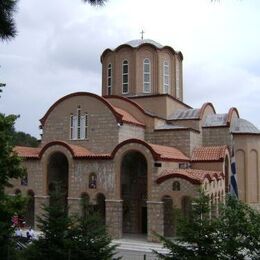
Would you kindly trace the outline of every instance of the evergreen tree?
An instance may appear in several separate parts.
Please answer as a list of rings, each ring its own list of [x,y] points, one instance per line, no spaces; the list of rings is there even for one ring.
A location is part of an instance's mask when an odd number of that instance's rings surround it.
[[[111,244],[111,239],[108,234],[98,215],[93,212],[92,208],[85,204],[83,208],[85,212],[82,217],[75,216],[72,218],[67,215],[67,209],[64,203],[64,196],[61,191],[61,187],[56,184],[54,189],[50,196],[50,204],[43,207],[45,212],[42,217],[38,218],[39,228],[42,234],[38,240],[34,240],[33,242],[22,254],[23,259],[30,260],[68,260],[76,260],[80,259],[95,260],[107,260],[111,259],[115,253],[114,251],[116,246]]]
[[[83,260],[93,260],[100,259],[98,260],[120,259],[114,257],[116,245],[111,244],[112,241],[106,230],[106,228],[98,214],[92,211],[90,211],[86,218],[81,217],[76,225],[71,231],[72,242],[70,258],[72,260],[82,259]]]
[[[68,257],[70,249],[71,241],[68,234],[69,227],[72,225],[71,219],[67,213],[67,208],[64,202],[64,195],[62,194],[60,185],[56,182],[55,187],[50,194],[50,205],[43,205],[44,212],[42,216],[38,218],[39,226],[39,230],[43,233],[38,239],[33,241],[33,243],[27,248],[23,254],[24,259],[33,260],[37,259],[40,260],[62,260],[69,259]]]
[[[13,16],[15,12],[17,3],[19,1],[15,0],[1,0],[0,3],[0,39],[5,40],[15,37],[16,33],[16,29],[14,20]]]
[[[182,260],[189,259],[217,259],[218,253],[218,247],[216,241],[216,220],[209,218],[210,214],[209,199],[205,194],[201,193],[199,197],[193,200],[192,207],[189,217],[184,217],[181,213],[177,219],[178,224],[177,227],[177,232],[178,236],[175,240],[158,235],[160,239],[164,246],[169,249],[169,253],[165,255],[158,252],[155,252],[160,259],[178,259]]]
[[[246,255],[250,259],[260,259],[260,214],[249,206],[247,204],[243,203],[232,196],[227,196],[226,204],[222,206],[220,212],[218,230],[219,251],[221,252],[221,259],[244,259]]]
[[[159,236],[165,248],[169,250],[168,254],[162,254],[155,252],[160,259],[232,259],[236,260],[241,259],[260,259],[260,213],[256,211],[249,206],[243,203],[232,196],[227,196],[226,201],[220,208],[220,213],[218,218],[209,218],[210,209],[209,208],[209,198],[202,193],[199,198],[194,200],[190,218],[183,218],[178,221],[178,234],[180,237],[174,240]]]
[[[10,179],[22,177],[25,173],[25,169],[21,165],[21,159],[13,152],[12,137],[12,129],[17,116],[12,115],[6,116],[0,113],[0,259],[12,259],[15,252],[15,244],[13,239],[14,229],[11,220],[15,213],[19,213],[23,208],[25,201],[21,196],[10,196],[5,193],[5,188],[11,186]]]

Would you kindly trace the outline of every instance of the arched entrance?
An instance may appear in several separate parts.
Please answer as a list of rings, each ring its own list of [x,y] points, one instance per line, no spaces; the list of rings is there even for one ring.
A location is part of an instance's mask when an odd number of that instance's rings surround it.
[[[35,214],[35,204],[34,195],[35,195],[33,191],[32,190],[28,190],[27,195],[27,201],[26,210],[24,218],[25,218],[26,225],[31,227],[34,228]]]
[[[47,175],[48,193],[50,196],[50,207],[52,203],[52,194],[55,194],[60,193],[59,196],[64,207],[67,207],[68,185],[68,161],[66,157],[63,153],[59,152],[54,152],[50,157],[48,162]]]
[[[122,229],[123,233],[147,233],[147,174],[147,162],[144,156],[140,152],[134,151],[129,152],[123,157],[121,165],[121,197],[123,201],[123,219],[122,223],[123,225]]]
[[[174,237],[176,234],[176,218],[173,205],[173,201],[171,197],[169,196],[164,196],[162,199],[163,205],[164,223],[164,236],[169,237]]]

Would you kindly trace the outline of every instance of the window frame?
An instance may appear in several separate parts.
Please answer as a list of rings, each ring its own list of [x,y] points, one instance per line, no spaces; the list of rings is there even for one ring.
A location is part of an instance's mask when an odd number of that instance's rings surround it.
[[[129,64],[128,60],[124,59],[126,60],[123,60],[122,65],[122,94],[128,94],[129,92]],[[125,76],[124,78],[125,75],[127,77],[127,81],[125,83],[124,80]],[[127,71],[128,72],[124,72],[124,68],[126,65]],[[125,85],[127,89],[127,91],[123,91],[125,90]]]
[[[112,95],[112,64],[110,63],[108,64],[107,73],[107,95]]]
[[[70,140],[87,140],[89,131],[88,132],[89,122],[88,113],[86,112],[82,114],[80,106],[78,106],[76,114],[71,113],[70,116]]]
[[[170,90],[170,64],[166,59],[163,63],[163,93],[165,94],[169,94]],[[166,78],[168,79],[168,83],[166,82]]]
[[[151,93],[151,63],[149,58],[145,58],[143,61],[143,93]],[[148,84],[149,90],[147,90],[145,86],[147,84]],[[146,72],[145,66],[148,66],[148,71]],[[148,81],[145,80],[146,77],[144,76],[148,76]]]

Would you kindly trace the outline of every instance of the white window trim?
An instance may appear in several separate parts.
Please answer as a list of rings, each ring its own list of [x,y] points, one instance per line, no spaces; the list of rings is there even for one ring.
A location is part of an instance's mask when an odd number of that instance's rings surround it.
[[[168,61],[164,61],[163,64],[163,93],[165,94],[169,94],[170,92],[170,66]],[[168,77],[168,83],[166,83],[165,78]],[[168,73],[166,73],[166,68],[168,69]]]
[[[143,61],[143,93],[151,93],[151,64],[150,59],[146,58]],[[145,72],[145,65],[149,65],[149,72]],[[145,84],[149,84],[149,88],[148,92],[146,89],[145,91]],[[145,81],[145,75],[148,75],[149,79],[149,81]],[[147,61],[149,62],[146,62]]]
[[[110,63],[108,64],[107,75],[107,95],[111,95],[112,93],[112,64]],[[109,83],[110,80],[110,85]],[[110,74],[110,76],[108,75]],[[110,73],[109,72],[110,70]]]
[[[76,114],[70,114],[70,140],[84,140],[88,139],[88,113],[81,114],[81,108],[77,108],[77,110]]]
[[[128,60],[123,60],[122,65],[122,94],[128,94],[129,92],[129,64]],[[126,66],[127,64],[127,73],[124,73],[124,66]],[[124,85],[126,85],[127,83],[127,90],[125,93],[124,89]],[[124,76],[127,75],[127,82],[124,82]],[[123,63],[128,62],[125,64]]]

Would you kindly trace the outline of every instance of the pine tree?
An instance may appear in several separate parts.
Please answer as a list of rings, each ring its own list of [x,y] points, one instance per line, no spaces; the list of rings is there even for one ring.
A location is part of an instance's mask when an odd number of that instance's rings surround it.
[[[231,259],[244,259],[245,255],[250,259],[260,259],[260,214],[249,206],[247,204],[243,203],[232,196],[227,196],[226,204],[222,206],[220,212],[218,229],[219,239],[219,249],[222,258]]]
[[[43,206],[44,214],[40,217],[38,217],[39,227],[40,232],[41,231],[42,235],[36,240],[27,248],[23,254],[24,259],[33,260],[37,259],[38,260],[62,260],[69,259],[68,257],[70,249],[71,241],[69,237],[68,232],[69,228],[72,224],[71,218],[67,215],[67,208],[64,202],[64,196],[61,191],[60,185],[56,183],[55,188],[50,194],[50,198],[51,204]]]
[[[159,236],[159,237],[165,248],[169,249],[169,253],[165,255],[155,252],[160,259],[183,259],[181,260],[190,259],[218,259],[218,253],[217,238],[216,240],[217,233],[215,233],[217,222],[215,219],[210,219],[210,215],[209,198],[204,193],[200,193],[199,197],[194,199],[192,204],[192,208],[189,216],[185,217],[181,214],[179,216],[177,220],[178,224],[177,229],[178,238],[174,239],[165,238],[164,236]]]
[[[237,199],[231,196],[227,196],[226,201],[220,208],[220,213],[218,218],[209,218],[210,209],[209,206],[209,198],[202,193],[199,198],[194,200],[190,218],[179,219],[178,228],[178,232],[179,238],[172,240],[158,235],[165,248],[169,249],[169,253],[165,255],[155,252],[160,259],[222,259],[260,259],[260,213],[256,211],[249,206],[243,203]]]
[[[15,243],[13,239],[14,229],[11,220],[15,213],[20,213],[25,205],[25,199],[20,196],[10,196],[5,193],[5,188],[11,186],[10,179],[22,177],[25,173],[25,169],[21,165],[21,159],[13,152],[12,137],[12,129],[16,120],[17,116],[12,115],[6,116],[0,113],[0,259],[13,259],[15,252]]]
[[[114,257],[116,245],[111,244],[112,241],[106,230],[106,228],[98,214],[90,210],[86,218],[82,217],[78,220],[78,222],[74,228],[72,228],[71,233],[73,243],[72,243],[70,259],[73,260],[81,259],[84,260],[94,260],[99,259],[99,260],[120,259]]]

